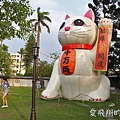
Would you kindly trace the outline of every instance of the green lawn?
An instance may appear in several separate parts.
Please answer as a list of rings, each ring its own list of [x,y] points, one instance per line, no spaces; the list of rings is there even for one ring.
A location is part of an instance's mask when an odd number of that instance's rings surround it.
[[[72,101],[62,98],[61,98],[59,103],[57,99],[55,100],[43,100],[39,98],[36,95],[36,116],[37,120],[105,120],[107,119],[102,116],[98,115],[98,113],[96,110],[96,117],[89,116],[91,115],[90,112],[92,108],[96,108],[99,112],[102,108],[105,112],[106,111],[109,109],[114,111],[119,109],[120,110],[120,100],[118,101],[116,101],[115,95],[112,95],[111,100],[104,102],[101,103],[89,102],[76,101]],[[11,93],[8,97],[9,107],[7,108],[0,108],[0,120],[30,120],[31,110],[31,88],[29,87],[11,87]],[[107,107],[112,103],[116,104],[115,105],[115,107]],[[120,116],[119,117],[120,111],[118,115],[114,115],[114,118],[118,119]],[[2,103],[2,99],[0,99],[0,103]],[[1,97],[2,97],[1,93],[0,96]],[[2,104],[1,105],[2,107]],[[85,105],[87,106],[84,106]]]

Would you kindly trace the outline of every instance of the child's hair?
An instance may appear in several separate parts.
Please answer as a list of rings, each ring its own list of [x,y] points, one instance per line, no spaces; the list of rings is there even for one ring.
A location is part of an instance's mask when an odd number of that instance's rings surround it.
[[[4,75],[3,80],[7,81],[7,77],[5,76]]]

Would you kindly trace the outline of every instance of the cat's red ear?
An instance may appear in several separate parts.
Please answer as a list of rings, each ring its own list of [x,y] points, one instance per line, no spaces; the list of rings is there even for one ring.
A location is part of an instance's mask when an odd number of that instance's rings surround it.
[[[95,19],[95,17],[92,9],[89,9],[84,16],[92,20],[93,22]]]
[[[66,14],[65,20],[69,18],[70,18],[70,16]]]

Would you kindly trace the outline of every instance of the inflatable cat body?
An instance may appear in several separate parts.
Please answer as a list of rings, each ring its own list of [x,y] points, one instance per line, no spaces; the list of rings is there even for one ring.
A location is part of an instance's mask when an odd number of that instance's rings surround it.
[[[84,17],[76,16],[78,17],[71,17],[67,15],[66,16],[65,21],[61,26],[59,32],[58,38],[60,43],[62,46],[62,54],[60,58],[55,62],[52,74],[50,80],[46,89],[42,92],[41,97],[44,99],[52,99],[58,97],[59,91],[60,89],[63,96],[64,97],[68,99],[77,100],[98,101],[103,101],[107,100],[110,96],[110,84],[109,80],[106,76],[102,75],[100,71],[94,70],[94,63],[96,50],[97,32],[97,28],[94,22],[94,15],[92,10],[90,9],[85,15]],[[107,19],[104,19],[100,21],[99,26],[104,25],[108,25],[111,29],[112,25],[112,24],[111,20]]]

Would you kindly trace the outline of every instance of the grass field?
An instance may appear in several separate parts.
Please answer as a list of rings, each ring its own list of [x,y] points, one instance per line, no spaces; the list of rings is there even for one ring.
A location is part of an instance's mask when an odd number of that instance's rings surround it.
[[[120,110],[120,100],[118,101],[116,101],[115,95],[112,94],[111,99],[111,100],[104,102],[101,103],[89,102],[75,101],[71,101],[63,98],[62,97],[58,103],[58,99],[54,100],[43,100],[40,98],[36,96],[36,116],[37,120],[106,120],[106,118],[99,114],[98,113],[101,109],[106,112],[107,110],[111,110],[115,111],[119,109]],[[9,96],[8,97],[9,107],[7,108],[0,108],[0,120],[30,120],[31,110],[31,98],[32,100],[31,93],[31,88],[29,87],[11,87],[11,92]],[[94,110],[98,110],[95,115],[96,115],[96,117],[92,117],[90,113],[90,112],[92,108],[97,108]],[[119,111],[119,114],[115,114],[114,117],[115,118],[119,120],[120,116],[119,117],[120,113]],[[116,104],[115,105],[114,107],[110,107],[108,106],[112,103]],[[1,107],[2,105],[2,99],[0,99]],[[1,93],[0,96],[1,97],[2,97]]]

